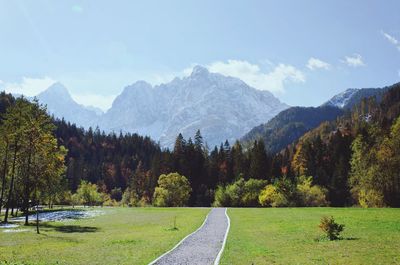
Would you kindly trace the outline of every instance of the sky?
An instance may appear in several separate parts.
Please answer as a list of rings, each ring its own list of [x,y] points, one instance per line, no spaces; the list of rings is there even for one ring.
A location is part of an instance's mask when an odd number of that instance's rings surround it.
[[[316,106],[348,88],[380,87],[400,82],[400,1],[337,0],[271,1],[201,0],[138,1],[128,0],[104,1],[0,0],[0,90],[32,96],[44,90],[54,82],[61,82],[67,87],[75,100],[82,104],[95,106],[105,110],[111,106],[113,100],[125,87],[139,80],[144,80],[152,84],[158,84],[189,74],[194,65],[203,65],[211,71],[240,78],[257,89],[270,91],[282,101],[293,106]]]

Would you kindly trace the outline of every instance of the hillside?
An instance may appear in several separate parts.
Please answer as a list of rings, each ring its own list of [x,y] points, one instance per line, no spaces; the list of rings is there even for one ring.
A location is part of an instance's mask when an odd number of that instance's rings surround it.
[[[271,153],[278,152],[297,139],[309,130],[318,126],[321,122],[333,120],[344,113],[343,110],[333,106],[322,106],[320,107],[292,107],[281,112],[267,123],[259,125],[246,134],[240,141],[245,145],[251,145],[254,140],[262,139],[265,143],[266,149]]]

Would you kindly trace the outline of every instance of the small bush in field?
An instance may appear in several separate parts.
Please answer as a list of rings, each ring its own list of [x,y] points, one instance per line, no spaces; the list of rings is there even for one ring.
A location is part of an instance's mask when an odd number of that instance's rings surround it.
[[[340,233],[344,230],[344,226],[345,225],[336,223],[333,217],[334,216],[329,217],[325,216],[326,217],[322,217],[319,226],[323,232],[325,232],[327,236],[330,240],[335,240],[339,239],[339,237]]]

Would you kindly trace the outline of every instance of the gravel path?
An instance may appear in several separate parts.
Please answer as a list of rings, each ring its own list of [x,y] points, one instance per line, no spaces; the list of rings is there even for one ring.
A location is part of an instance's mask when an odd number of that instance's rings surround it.
[[[196,264],[201,265],[214,264],[214,263],[218,255],[218,261],[225,239],[226,235],[224,234],[228,233],[229,219],[225,213],[226,209],[224,208],[213,208],[210,212],[204,224],[199,229],[179,243],[176,247],[151,263],[149,264],[166,265],[181,265],[185,264],[196,265]]]

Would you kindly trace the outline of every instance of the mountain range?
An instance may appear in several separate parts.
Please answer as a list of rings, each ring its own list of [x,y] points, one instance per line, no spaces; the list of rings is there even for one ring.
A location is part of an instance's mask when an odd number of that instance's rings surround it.
[[[123,91],[114,101],[111,108],[103,114],[91,108],[83,106],[75,102],[62,84],[56,83],[37,96],[40,102],[47,105],[49,113],[86,128],[99,126],[101,130],[108,132],[130,132],[149,136],[156,141],[159,141],[162,147],[172,147],[178,134],[182,133],[185,138],[193,137],[197,130],[200,129],[205,142],[210,146],[218,145],[225,140],[232,142],[239,138],[256,126],[267,121],[289,106],[281,102],[269,92],[255,89],[239,79],[210,72],[202,66],[195,66],[190,76],[182,78],[176,78],[169,83],[153,86],[143,81],[139,81],[129,86],[125,87]]]
[[[37,96],[39,102],[47,105],[49,113],[58,118],[62,118],[85,128],[98,127],[106,132],[129,132],[149,136],[163,147],[173,147],[176,137],[180,133],[186,138],[193,137],[199,128],[205,141],[210,147],[217,145],[226,140],[233,142],[238,139],[246,146],[251,145],[254,140],[262,139],[268,151],[273,153],[279,151],[308,131],[318,126],[321,122],[334,120],[348,110],[352,109],[362,98],[374,96],[379,102],[384,92],[391,87],[380,88],[348,89],[336,95],[319,107],[291,107],[281,102],[269,92],[258,90],[248,85],[240,79],[210,72],[202,66],[195,66],[190,76],[175,79],[168,83],[154,86],[144,81],[139,81],[129,86],[125,87],[120,95],[116,97],[110,109],[104,113],[97,108],[80,105],[73,100],[66,87],[59,83],[55,83]]]
[[[65,86],[57,82],[52,85],[47,89],[36,96],[40,103],[47,105],[48,112],[58,118],[64,118],[65,120],[86,128],[90,127],[94,127],[98,124],[101,114],[96,108],[92,107],[87,107],[77,103],[73,99]]]
[[[322,122],[331,121],[342,115],[347,111],[351,111],[353,107],[357,105],[364,98],[375,97],[376,101],[380,102],[385,92],[392,88],[397,84],[381,88],[366,88],[358,89],[352,88],[348,89],[343,92],[336,95],[319,107],[291,107],[281,112],[277,116],[265,123],[256,126],[241,138],[241,142],[246,146],[250,146],[256,140],[263,140],[268,152],[273,153],[278,152],[290,144],[296,141],[307,132],[319,126]]]

